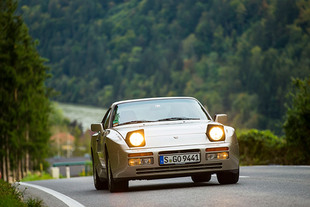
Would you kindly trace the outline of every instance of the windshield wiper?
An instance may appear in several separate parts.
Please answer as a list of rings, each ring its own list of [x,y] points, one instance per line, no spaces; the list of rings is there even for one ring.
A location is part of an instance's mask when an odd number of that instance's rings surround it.
[[[201,120],[198,118],[194,118],[180,117],[169,117],[171,118],[160,119],[156,121],[169,121],[184,120]]]
[[[134,120],[132,121],[121,123],[117,126],[130,124],[143,123],[148,122],[152,122],[154,121],[142,120]]]

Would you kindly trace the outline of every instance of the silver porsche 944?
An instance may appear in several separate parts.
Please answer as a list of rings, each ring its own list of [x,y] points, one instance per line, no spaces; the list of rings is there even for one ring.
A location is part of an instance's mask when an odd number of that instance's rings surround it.
[[[102,122],[90,125],[93,132],[91,140],[91,152],[92,156],[94,185],[97,190],[104,189],[108,189],[112,192],[119,191],[123,191],[127,189],[129,180],[144,179],[153,179],[186,176],[191,176],[192,182],[208,182],[211,178],[211,174],[216,174],[219,184],[233,184],[238,182],[239,178],[239,148],[237,139],[234,128],[224,125],[227,119],[226,114],[217,114],[213,119],[199,101],[194,98],[188,97],[168,97],[166,98],[158,98],[140,99],[124,101],[113,103],[104,116]]]

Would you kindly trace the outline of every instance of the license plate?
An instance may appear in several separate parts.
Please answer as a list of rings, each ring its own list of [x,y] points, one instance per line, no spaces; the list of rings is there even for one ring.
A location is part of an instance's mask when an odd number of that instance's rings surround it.
[[[198,153],[188,153],[184,154],[177,154],[165,155],[159,156],[160,165],[178,164],[184,164],[195,163],[199,163],[200,161],[200,154]]]

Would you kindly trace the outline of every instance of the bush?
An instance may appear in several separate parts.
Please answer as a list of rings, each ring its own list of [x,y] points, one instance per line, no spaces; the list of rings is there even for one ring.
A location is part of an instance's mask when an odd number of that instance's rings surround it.
[[[244,131],[238,133],[238,137],[240,154],[240,165],[253,165],[276,164],[285,164],[286,160],[285,149],[285,140],[276,136],[272,132],[268,130],[264,131],[260,131],[255,129],[250,129],[252,130]]]
[[[24,207],[28,206],[22,202],[22,194],[16,190],[16,188],[12,186],[8,183],[0,179],[0,206],[4,206],[2,207],[9,206],[17,206],[21,207],[26,206]]]
[[[310,110],[310,76],[308,78],[304,80],[295,79],[294,78],[292,82],[294,86],[288,96],[291,101],[287,106],[286,119],[284,125],[283,125],[287,141],[288,146],[289,162],[295,164],[310,164],[310,156],[309,152],[310,146]]]
[[[37,198],[29,198],[26,202],[28,207],[40,207],[44,206],[43,203],[43,201]]]
[[[23,202],[24,198],[24,192],[19,192],[16,185],[12,185],[8,183],[1,179],[0,180],[0,206],[3,207],[40,207],[44,206],[43,201],[37,198],[31,198],[31,197],[26,200],[25,203]]]

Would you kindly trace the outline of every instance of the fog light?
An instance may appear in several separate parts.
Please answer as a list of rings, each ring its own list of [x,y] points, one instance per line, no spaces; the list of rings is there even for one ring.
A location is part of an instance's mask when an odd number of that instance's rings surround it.
[[[153,164],[154,162],[153,163],[153,158],[130,158],[132,159],[128,159],[128,165],[131,166],[144,165]]]
[[[141,165],[141,163],[142,163],[140,158],[136,158],[134,159],[129,159],[128,162],[129,166],[132,166]]]
[[[207,154],[207,160],[210,160],[217,159],[217,153],[211,153]]]
[[[221,159],[222,160],[230,158],[229,157],[229,156],[228,152],[219,152],[221,153],[217,153],[217,159]]]
[[[142,160],[142,164],[144,165],[149,164],[153,164],[153,158],[142,158],[144,159],[140,159]]]
[[[229,153],[227,152],[219,152],[217,153],[210,153],[206,154],[206,159],[209,160],[224,160],[229,158]]]

